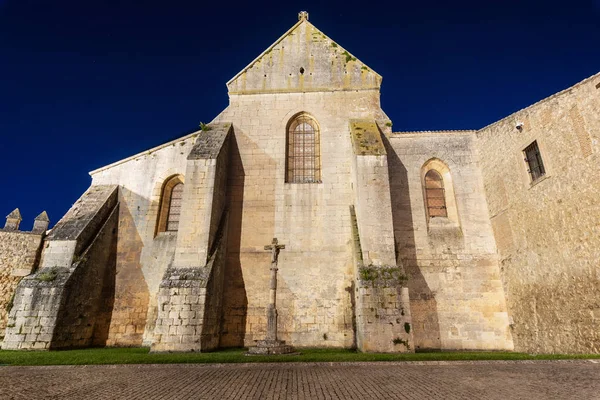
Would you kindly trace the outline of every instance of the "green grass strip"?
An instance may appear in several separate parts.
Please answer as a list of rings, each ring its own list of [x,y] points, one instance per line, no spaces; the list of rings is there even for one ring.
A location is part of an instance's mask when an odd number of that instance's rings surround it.
[[[531,355],[522,353],[504,352],[441,352],[396,354],[362,353],[347,349],[299,349],[301,355],[279,356],[245,356],[245,349],[231,349],[205,353],[150,353],[148,348],[99,348],[93,349],[54,351],[16,351],[0,350],[0,365],[25,366],[58,365],[92,365],[115,364],[162,364],[185,363],[249,363],[272,362],[362,362],[385,361],[446,361],[469,360],[543,360],[600,358],[600,354],[578,354],[574,355],[560,354],[553,354]]]

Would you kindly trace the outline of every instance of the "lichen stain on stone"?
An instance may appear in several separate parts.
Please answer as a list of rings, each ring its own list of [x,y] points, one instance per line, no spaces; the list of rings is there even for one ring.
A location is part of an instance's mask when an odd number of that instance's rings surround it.
[[[285,65],[284,60],[284,48],[283,44],[280,48],[279,55],[279,62],[280,72],[283,71],[284,65]]]
[[[365,155],[385,155],[386,153],[378,126],[373,120],[350,120],[350,130],[354,149],[356,154]]]
[[[246,80],[247,82],[246,72],[243,72],[241,76],[242,84],[242,90],[246,90]]]
[[[228,86],[231,94],[275,93],[332,91],[358,89],[378,89],[375,78],[376,74],[368,69],[361,70],[362,63],[332,40],[309,23],[302,23],[269,48],[255,61],[234,78]],[[290,77],[290,73],[297,74],[300,67],[305,68],[305,77]],[[241,79],[243,74],[247,74],[245,86]],[[279,49],[279,56],[271,54]]]

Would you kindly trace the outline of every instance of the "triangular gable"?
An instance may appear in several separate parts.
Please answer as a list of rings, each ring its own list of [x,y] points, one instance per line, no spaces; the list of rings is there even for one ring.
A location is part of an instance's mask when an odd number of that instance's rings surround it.
[[[227,83],[229,94],[279,93],[373,89],[379,89],[382,77],[320,31],[305,18],[301,18],[295,25],[272,45]]]

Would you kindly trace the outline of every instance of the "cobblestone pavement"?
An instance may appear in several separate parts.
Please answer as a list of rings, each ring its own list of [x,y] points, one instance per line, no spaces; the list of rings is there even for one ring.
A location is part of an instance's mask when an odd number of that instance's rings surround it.
[[[583,361],[522,362],[492,362],[344,363],[177,365],[66,366],[46,367],[0,367],[0,399],[281,399],[529,399],[600,399],[600,361]]]

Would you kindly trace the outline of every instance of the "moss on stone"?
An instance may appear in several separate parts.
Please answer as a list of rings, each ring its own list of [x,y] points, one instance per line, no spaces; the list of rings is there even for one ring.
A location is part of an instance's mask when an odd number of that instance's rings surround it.
[[[11,313],[10,312],[14,306],[14,301],[15,293],[17,292],[13,292],[11,297],[7,304],[6,304],[5,308],[7,313]]]
[[[56,267],[52,267],[45,271],[39,272],[35,278],[36,279],[45,282],[49,282],[53,281],[57,278],[58,274],[58,270]]]
[[[399,267],[391,266],[364,265],[359,267],[359,280],[364,284],[370,283],[370,286],[385,287],[402,286],[407,282],[407,277]]]
[[[403,345],[407,348],[406,349],[410,350],[410,346],[408,342],[408,341],[401,339],[398,337],[394,339],[393,340],[393,344],[396,345],[402,344]]]
[[[351,55],[346,51],[345,51],[341,54],[344,55],[346,58],[346,63],[350,62],[351,61],[356,61],[357,59]]]

